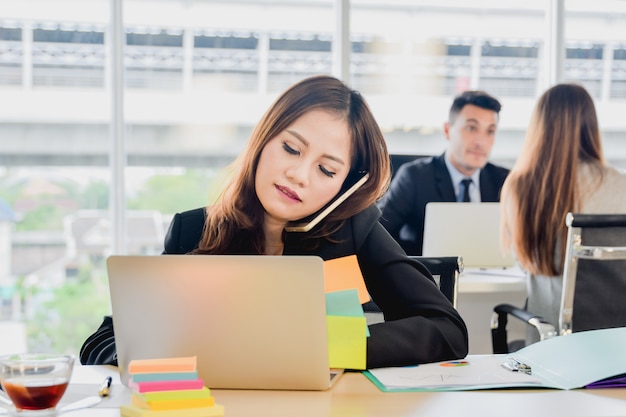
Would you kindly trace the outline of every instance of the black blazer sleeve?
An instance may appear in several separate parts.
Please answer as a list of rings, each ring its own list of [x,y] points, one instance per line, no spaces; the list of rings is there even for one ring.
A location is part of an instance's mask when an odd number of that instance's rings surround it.
[[[468,354],[468,335],[465,323],[449,301],[438,288],[423,265],[406,258],[399,247],[380,225],[376,225],[359,253],[377,253],[378,257],[372,255],[362,261],[365,280],[373,300],[383,312],[386,322],[370,326],[370,336],[367,343],[367,368],[391,366],[401,366],[463,358]],[[386,246],[379,244],[384,241]]]
[[[346,256],[351,250],[355,251],[368,290],[373,300],[383,312],[386,322],[369,326],[370,334],[367,341],[367,368],[394,366],[402,366],[463,358],[468,354],[468,333],[464,321],[449,301],[437,287],[428,270],[420,263],[408,257],[399,245],[378,221],[380,211],[374,206],[354,216],[339,238],[348,247],[347,241],[353,244],[352,248],[345,247],[335,256]],[[334,250],[341,245],[334,245]]]

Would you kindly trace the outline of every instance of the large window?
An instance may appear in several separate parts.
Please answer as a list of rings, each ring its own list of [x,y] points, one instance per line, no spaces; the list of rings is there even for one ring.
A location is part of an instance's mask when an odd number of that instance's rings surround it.
[[[105,87],[107,70],[106,31],[108,25],[109,3],[105,0],[47,2],[26,0],[4,1],[0,13],[0,88],[3,103],[0,117],[0,242],[0,266],[0,351],[28,350],[33,351],[57,350],[77,353],[81,339],[91,332],[109,308],[106,276],[103,265],[111,240],[110,220],[107,216],[110,172],[108,162],[109,95]]]
[[[605,154],[610,163],[626,169],[626,149],[624,142],[626,127],[624,116],[624,106],[626,102],[626,57],[624,53],[626,49],[626,2],[604,0],[591,3],[580,1],[566,1],[565,28],[565,61],[563,79],[582,83],[593,96],[597,107]]]
[[[0,111],[0,329],[16,336],[0,338],[0,352],[17,350],[22,339],[26,350],[59,350],[77,353],[80,345],[110,311],[104,259],[114,251],[115,220],[111,206],[113,192],[124,197],[126,245],[117,252],[136,254],[160,254],[165,231],[173,213],[209,204],[218,192],[223,169],[243,147],[251,131],[271,101],[290,84],[309,75],[336,71],[334,45],[337,28],[337,1],[193,0],[123,0],[124,191],[113,187],[112,76],[117,69],[111,54],[113,0],[5,0],[0,11],[0,90],[4,103]],[[511,167],[520,148],[533,104],[543,87],[546,58],[546,0],[502,1],[352,0],[346,24],[350,24],[349,83],[365,95],[384,131],[392,153],[436,154],[444,148],[442,129],[453,96],[466,89],[484,89],[501,98],[503,109],[493,160]],[[626,127],[619,111],[626,98],[626,2],[565,0],[564,79],[582,82],[597,99],[607,152],[614,164],[626,168],[626,147],[620,146]]]

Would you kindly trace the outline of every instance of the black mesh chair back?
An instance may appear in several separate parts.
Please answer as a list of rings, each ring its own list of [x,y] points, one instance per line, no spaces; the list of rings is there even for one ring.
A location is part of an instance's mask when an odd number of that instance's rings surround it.
[[[560,311],[559,333],[564,334],[579,331],[626,326],[626,243],[626,215],[590,214],[571,214],[567,215],[568,239],[564,271],[563,294]]]

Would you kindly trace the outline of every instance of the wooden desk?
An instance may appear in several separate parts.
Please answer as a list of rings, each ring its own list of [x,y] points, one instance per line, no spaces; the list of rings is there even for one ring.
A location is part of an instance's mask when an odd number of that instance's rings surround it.
[[[217,403],[225,406],[225,417],[369,417],[392,417],[427,416],[440,417],[468,415],[485,417],[494,416],[520,417],[615,416],[626,416],[626,389],[582,390],[565,391],[557,390],[501,390],[454,392],[383,393],[360,373],[346,373],[331,390],[320,392],[290,391],[220,390],[212,390]],[[94,408],[74,411],[62,415],[69,417],[119,417],[119,405],[130,402],[130,391],[121,385],[117,376],[110,398]],[[113,367],[83,367],[96,387],[101,378],[116,371]],[[83,378],[73,380],[70,389],[75,388],[75,381],[87,381]]]

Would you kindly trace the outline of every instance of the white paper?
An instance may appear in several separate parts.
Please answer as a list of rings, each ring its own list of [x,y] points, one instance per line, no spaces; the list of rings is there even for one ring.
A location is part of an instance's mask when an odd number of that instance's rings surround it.
[[[541,386],[541,379],[522,373],[510,371],[501,366],[505,359],[505,355],[473,355],[462,361],[447,361],[410,367],[397,367],[373,369],[368,371],[381,383],[388,389],[407,389],[416,388],[433,390],[458,389],[471,389],[492,388],[516,386]]]

